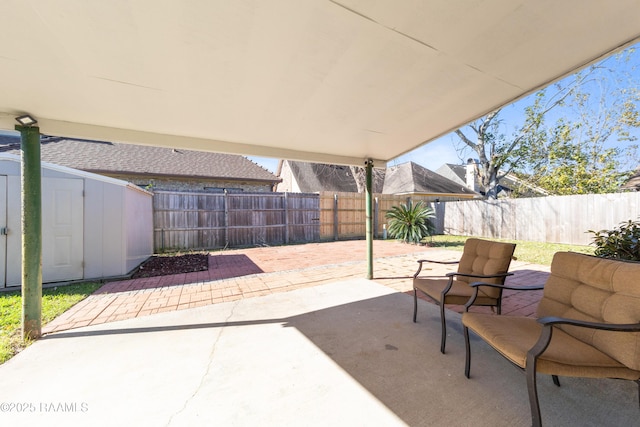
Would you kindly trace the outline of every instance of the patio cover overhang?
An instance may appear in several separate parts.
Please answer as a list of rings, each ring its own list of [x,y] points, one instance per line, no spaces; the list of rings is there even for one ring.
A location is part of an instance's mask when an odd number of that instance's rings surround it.
[[[640,39],[640,0],[563,0],[478,0],[458,1],[334,0],[204,1],[112,0],[108,1],[54,0],[43,2],[1,0],[0,34],[4,42],[0,48],[0,129],[14,129],[14,116],[27,112],[37,118],[44,134],[330,163],[363,165],[363,159],[373,159],[376,167],[505,104],[515,100]]]
[[[461,2],[446,0],[262,0],[112,0],[108,1],[56,0],[42,2],[0,0],[0,87],[0,129],[15,129],[14,117],[27,113],[38,119],[38,128],[21,128],[23,157],[23,336],[40,337],[41,255],[39,161],[39,132],[51,135],[329,163],[367,166],[367,212],[368,278],[372,278],[371,168],[407,152],[501,106],[515,100],[640,39],[640,0],[605,2],[598,0],[472,0]]]

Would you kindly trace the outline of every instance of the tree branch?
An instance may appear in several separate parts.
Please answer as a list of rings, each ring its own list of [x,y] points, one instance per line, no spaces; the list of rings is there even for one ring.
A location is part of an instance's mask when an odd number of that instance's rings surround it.
[[[466,135],[459,129],[455,131],[456,135],[468,146],[474,150],[476,149],[477,144],[474,143],[466,137]]]

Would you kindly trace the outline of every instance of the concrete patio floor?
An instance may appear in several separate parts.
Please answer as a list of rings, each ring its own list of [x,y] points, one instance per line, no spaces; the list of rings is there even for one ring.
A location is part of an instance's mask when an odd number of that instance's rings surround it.
[[[439,354],[439,316],[437,306],[421,299],[417,324],[412,322],[411,277],[420,258],[455,260],[461,255],[456,251],[407,245],[391,241],[374,241],[375,280],[366,280],[365,244],[361,240],[284,247],[247,249],[212,253],[208,272],[106,283],[94,294],[45,327],[48,334],[0,367],[0,425],[50,425],[229,426],[338,425],[361,426],[527,426],[530,422],[524,375],[481,341],[473,338],[472,379],[463,376],[464,350],[459,314],[449,310],[447,355]],[[559,389],[543,376],[539,383],[543,421],[548,426],[637,425],[638,417],[635,383],[611,380],[563,379]],[[502,313],[532,315],[541,294],[533,292],[505,294]],[[513,261],[509,282],[522,285],[545,282],[549,268]],[[456,267],[436,265],[427,274],[440,275]]]
[[[15,426],[57,425],[72,426],[405,426],[530,426],[529,410],[524,375],[481,341],[474,339],[471,379],[464,378],[464,347],[458,313],[449,313],[451,326],[446,355],[439,354],[439,312],[435,305],[419,300],[419,323],[411,322],[412,297],[382,284],[384,280],[367,280],[360,278],[333,282],[290,291],[150,315],[49,334],[0,367],[0,425]],[[555,387],[549,377],[541,376],[539,386],[544,426],[567,426],[638,425],[637,389],[631,381],[562,378],[562,388]]]
[[[366,277],[366,243],[359,240],[273,247],[254,248],[212,252],[209,257],[209,271],[111,282],[103,286],[93,294],[53,321],[43,327],[43,334],[171,311],[175,311],[315,286],[342,280]],[[374,278],[380,283],[399,292],[411,292],[412,286],[411,275],[416,271],[418,259],[455,260],[459,258],[460,252],[445,249],[403,244],[392,240],[374,240]],[[503,314],[532,316],[542,294],[538,291],[520,292],[506,291],[503,302]],[[506,283],[525,285],[544,283],[548,274],[548,267],[517,261],[512,262],[510,270],[515,273]],[[455,270],[456,266],[430,264],[421,274],[438,276]],[[450,307],[459,312],[461,307]]]

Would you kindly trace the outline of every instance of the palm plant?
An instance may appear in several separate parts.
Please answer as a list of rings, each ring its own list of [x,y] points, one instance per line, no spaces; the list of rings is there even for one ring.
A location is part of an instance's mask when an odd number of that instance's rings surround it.
[[[431,207],[424,205],[421,201],[414,205],[410,200],[408,203],[397,206],[393,206],[385,215],[388,220],[388,232],[390,236],[406,243],[418,243],[425,237],[432,235],[436,228],[430,220],[435,217],[435,213]]]

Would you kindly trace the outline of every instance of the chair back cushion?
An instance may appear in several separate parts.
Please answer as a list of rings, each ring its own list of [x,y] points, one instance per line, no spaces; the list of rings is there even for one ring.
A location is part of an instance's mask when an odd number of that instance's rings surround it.
[[[458,272],[462,273],[487,275],[507,273],[511,262],[516,245],[511,243],[497,242],[474,238],[468,238],[465,243],[463,254],[460,260],[458,268]],[[505,278],[478,279],[458,276],[457,280],[469,283],[479,281],[485,281],[491,283],[500,284],[504,283]],[[500,289],[485,287],[481,287],[480,291],[493,298],[497,298],[500,293]]]
[[[553,316],[603,323],[632,324],[640,323],[640,263],[607,259],[570,252],[558,252],[554,256],[551,267],[551,273],[545,285],[544,293],[537,310],[538,317]],[[563,325],[562,329],[571,335],[593,346],[632,369],[640,371],[640,332],[635,333],[611,332]]]

